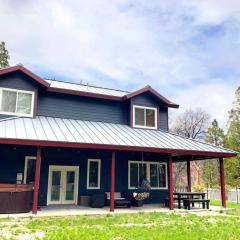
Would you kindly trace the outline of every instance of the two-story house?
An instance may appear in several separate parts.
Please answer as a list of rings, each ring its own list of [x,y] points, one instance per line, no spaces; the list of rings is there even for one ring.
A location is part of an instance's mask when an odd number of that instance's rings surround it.
[[[172,173],[173,163],[179,161],[187,161],[189,176],[190,174],[190,161],[220,158],[220,166],[223,206],[225,202],[223,159],[237,155],[233,151],[178,136],[168,132],[168,108],[178,108],[178,105],[167,99],[149,86],[133,92],[122,91],[100,87],[44,79],[21,66],[15,66],[0,70],[0,184],[34,184],[33,213],[37,212],[37,207],[55,204],[78,204],[79,197],[83,195],[91,196],[96,193],[110,192],[110,210],[114,211],[114,192],[120,192],[130,196],[143,177],[150,182],[151,188],[150,196],[145,203],[162,203],[164,199],[169,198],[169,207],[173,210],[173,192]],[[188,177],[190,187],[190,177]]]

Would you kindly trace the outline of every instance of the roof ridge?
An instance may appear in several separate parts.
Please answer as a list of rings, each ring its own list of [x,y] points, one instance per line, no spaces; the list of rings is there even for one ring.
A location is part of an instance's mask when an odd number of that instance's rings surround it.
[[[80,83],[71,82],[60,80],[55,79],[43,78],[48,81],[52,81],[66,83],[77,85],[82,86],[91,87],[103,89],[111,90],[115,91],[124,92],[128,94],[129,93],[130,93],[129,91],[117,89],[110,88],[97,86],[96,85],[92,85]]]

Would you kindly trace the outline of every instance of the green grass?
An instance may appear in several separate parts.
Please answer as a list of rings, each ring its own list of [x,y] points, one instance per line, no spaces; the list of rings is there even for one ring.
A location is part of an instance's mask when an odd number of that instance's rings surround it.
[[[72,216],[66,217],[30,218],[17,221],[13,219],[6,219],[0,223],[0,239],[5,239],[1,232],[6,231],[12,234],[10,239],[16,239],[23,232],[32,236],[32,239],[36,239],[36,234],[40,232],[45,234],[43,239],[60,240],[96,240],[94,239],[103,240],[146,240],[155,240],[159,239],[164,240],[177,239],[175,240],[192,239],[205,239],[209,240],[214,239],[232,239],[230,240],[240,239],[240,217],[228,216],[210,216],[202,217],[187,213],[176,214],[174,213],[140,213],[136,214],[127,214],[99,216],[80,216],[76,217]]]
[[[238,204],[234,202],[228,201],[227,202],[227,208],[231,208],[231,210],[227,210],[223,212],[227,214],[230,215],[239,216],[240,218],[240,203]],[[221,206],[221,201],[219,200],[211,200],[211,205],[216,206]]]
[[[240,203],[238,204],[234,202],[228,201],[227,202],[227,208],[229,208],[240,209]],[[221,206],[222,204],[220,200],[211,200],[210,203],[210,205],[217,206]]]

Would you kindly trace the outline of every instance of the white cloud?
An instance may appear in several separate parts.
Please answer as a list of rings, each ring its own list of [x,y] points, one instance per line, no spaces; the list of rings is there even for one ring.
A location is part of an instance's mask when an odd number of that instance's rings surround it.
[[[21,63],[40,74],[47,77],[67,79],[74,81],[84,80],[94,84],[131,90],[150,84],[173,101],[178,102],[185,108],[195,107],[197,99],[202,98],[202,107],[208,111],[225,125],[227,118],[227,112],[230,108],[235,89],[239,83],[240,67],[239,57],[240,53],[240,2],[231,0],[192,0],[148,1],[120,0],[110,1],[106,0],[58,1],[8,1],[0,0],[0,40],[5,40],[10,52],[12,63]],[[212,97],[207,97],[207,89],[211,89]],[[221,109],[221,115],[213,106]]]
[[[180,104],[180,108],[177,113],[179,114],[183,112],[190,108],[201,108],[209,113],[212,121],[215,117],[219,122],[221,127],[226,129],[226,123],[228,116],[228,112],[231,108],[234,100],[234,96],[235,86],[231,85],[227,85],[220,79],[216,82],[220,83],[200,84],[193,88],[187,88],[182,91],[177,92],[175,96],[176,101]],[[172,110],[171,112],[176,114],[176,110]]]
[[[240,18],[239,14],[240,10],[240,1],[236,0],[202,0],[204,1],[194,0],[190,1],[186,0],[185,2],[186,6],[190,7],[194,12],[196,14],[195,17],[195,23],[198,24],[220,24],[223,22],[232,18]]]

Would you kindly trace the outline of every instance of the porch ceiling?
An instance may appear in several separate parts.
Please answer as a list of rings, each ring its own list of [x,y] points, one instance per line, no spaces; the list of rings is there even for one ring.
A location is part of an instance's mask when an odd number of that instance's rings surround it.
[[[99,122],[85,121],[69,119],[57,118],[39,116],[35,118],[13,118],[2,120],[0,122],[0,144],[7,144],[33,145],[40,146],[67,147],[102,149],[116,150],[137,151],[154,152],[175,154],[175,158],[180,160],[182,156],[198,156],[197,159],[203,159],[207,157],[231,157],[236,156],[237,153],[231,150],[211,145],[205,143],[182,137],[166,132],[158,130],[151,130],[132,128],[126,125]]]

